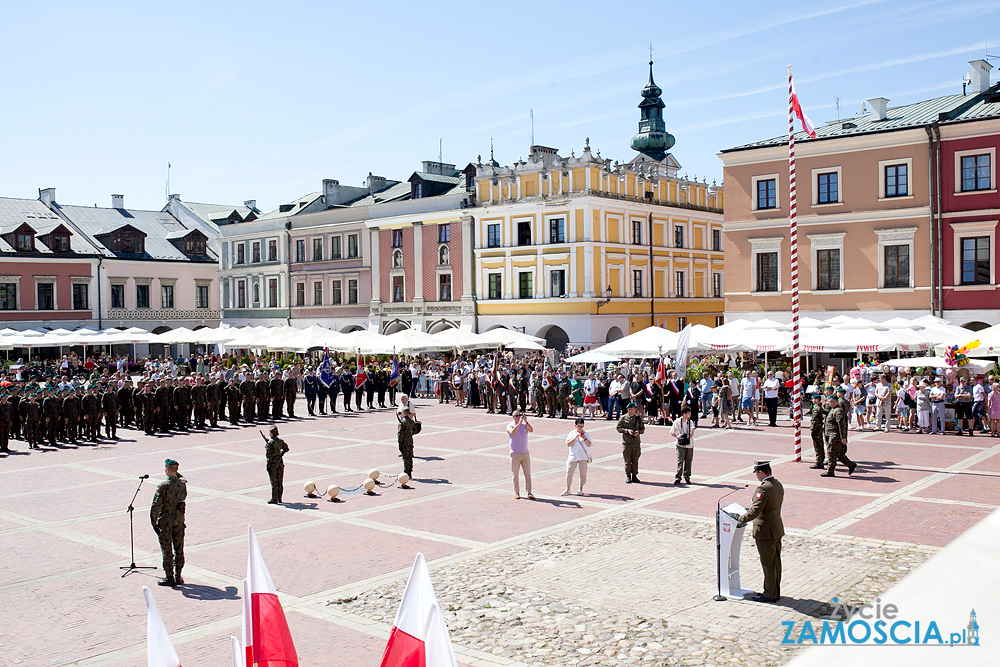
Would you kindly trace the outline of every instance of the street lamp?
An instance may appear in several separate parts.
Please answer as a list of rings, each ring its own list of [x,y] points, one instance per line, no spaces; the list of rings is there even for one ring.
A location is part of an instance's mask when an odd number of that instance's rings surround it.
[[[609,284],[605,291],[606,297],[604,300],[598,301],[596,305],[598,314],[600,311],[601,307],[606,305],[611,302],[612,296],[612,289]]]

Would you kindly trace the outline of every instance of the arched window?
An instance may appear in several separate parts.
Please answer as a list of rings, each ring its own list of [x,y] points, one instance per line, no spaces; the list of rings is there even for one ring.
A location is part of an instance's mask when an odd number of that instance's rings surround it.
[[[253,289],[253,301],[255,306],[259,305],[260,299],[260,288],[258,284],[254,284]]]
[[[393,251],[392,258],[392,268],[397,269],[402,268],[403,264],[403,257],[402,252],[399,248]]]
[[[442,245],[439,249],[439,265],[445,266],[450,264],[450,253],[448,245]]]

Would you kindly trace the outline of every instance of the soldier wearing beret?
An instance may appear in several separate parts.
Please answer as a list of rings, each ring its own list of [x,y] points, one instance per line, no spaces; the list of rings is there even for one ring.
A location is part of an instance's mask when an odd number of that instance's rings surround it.
[[[256,401],[256,421],[267,421],[269,413],[270,389],[268,376],[265,372],[257,377],[254,385],[254,389]]]
[[[12,415],[13,413],[12,406],[9,402],[9,398],[7,390],[0,392],[0,452],[9,453],[9,437],[12,424]]]
[[[185,562],[184,548],[186,481],[178,471],[179,462],[168,458],[164,462],[167,479],[159,484],[154,495],[150,511],[151,524],[159,540],[165,577],[157,583],[163,586],[176,586],[184,583],[181,574]]]
[[[267,504],[281,504],[283,491],[283,474],[284,470],[283,455],[290,450],[286,443],[278,437],[278,427],[275,425],[270,428],[270,438],[266,440],[266,449],[265,449],[267,468],[271,486],[271,498]]]
[[[764,574],[763,592],[750,597],[753,601],[773,603],[780,599],[781,561],[781,540],[784,534],[781,510],[783,499],[783,485],[773,477],[769,461],[757,461],[754,467],[754,473],[759,483],[749,510],[737,518],[741,525],[753,521],[752,535],[756,544]]]
[[[46,395],[42,403],[42,409],[45,420],[46,433],[50,445],[53,447],[57,446],[57,436],[59,429],[60,415],[62,408],[61,399],[51,385],[46,388]]]
[[[26,399],[21,402],[19,408],[24,426],[24,432],[26,441],[31,449],[37,448],[43,442],[41,430],[42,414],[42,409],[37,399],[39,391],[35,390],[28,393]]]
[[[226,387],[226,393],[228,408],[228,419],[230,424],[234,425],[238,424],[240,420],[241,400],[245,398],[242,389],[242,385],[237,385],[237,379],[235,376],[230,379],[229,383]],[[249,405],[252,414],[253,405],[252,394],[249,403],[243,402],[244,406]]]
[[[194,414],[194,427],[200,429],[204,429],[209,409],[208,388],[204,383],[203,377],[199,375],[195,381],[195,385],[190,388],[191,401],[193,406]]]
[[[119,408],[118,393],[112,385],[101,397],[101,406],[104,413],[104,420],[106,437],[113,439],[117,439],[116,431],[118,422],[118,414]]]
[[[268,387],[269,394],[272,404],[272,420],[278,420],[282,418],[283,405],[285,400],[285,385],[278,371],[274,371]]]
[[[286,404],[286,411],[289,418],[294,418],[294,405],[297,395],[298,388],[296,378],[289,372],[283,381],[284,387],[284,396]]]
[[[238,381],[238,386],[242,400],[242,417],[245,422],[254,422],[256,395],[256,384],[251,375],[246,375],[243,380]],[[231,414],[230,423],[237,423],[239,418],[234,419]],[[232,381],[236,381],[236,375]]]

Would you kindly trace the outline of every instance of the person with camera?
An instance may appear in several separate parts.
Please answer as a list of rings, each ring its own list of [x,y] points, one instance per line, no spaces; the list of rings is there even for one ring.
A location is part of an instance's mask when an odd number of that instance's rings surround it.
[[[523,470],[527,498],[533,500],[530,464],[530,457],[528,449],[528,434],[533,432],[533,428],[528,421],[527,416],[522,410],[515,409],[511,421],[508,425],[506,430],[509,438],[512,478],[515,494],[515,499],[520,499],[520,484],[519,475]]]
[[[585,420],[578,416],[575,420],[575,428],[567,435],[566,444],[569,449],[566,467],[566,489],[561,495],[566,496],[571,495],[571,489],[575,471],[579,470],[579,495],[584,496],[584,489],[587,479],[587,471],[588,463],[592,461],[591,450],[592,442],[585,430]]]
[[[690,484],[693,455],[693,432],[696,428],[692,416],[692,408],[689,404],[682,408],[679,418],[675,419],[671,427],[670,435],[676,439],[677,466],[674,484],[679,485],[683,476],[685,483]]]

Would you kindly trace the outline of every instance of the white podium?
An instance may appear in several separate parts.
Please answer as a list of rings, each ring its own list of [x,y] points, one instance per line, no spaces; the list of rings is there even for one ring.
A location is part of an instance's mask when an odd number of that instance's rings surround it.
[[[739,516],[746,512],[746,508],[736,503],[732,503],[718,510],[717,521],[718,575],[719,590],[716,599],[741,599],[747,594],[754,591],[741,588],[739,567],[740,559],[740,550],[745,526],[740,528],[738,522],[731,514]]]

